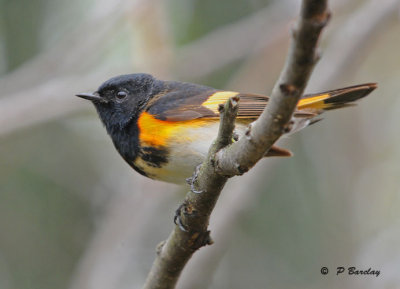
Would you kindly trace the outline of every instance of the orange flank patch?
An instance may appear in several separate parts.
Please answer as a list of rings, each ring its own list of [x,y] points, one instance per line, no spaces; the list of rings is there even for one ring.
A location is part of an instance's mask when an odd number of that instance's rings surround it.
[[[177,122],[171,121],[165,121],[157,119],[152,115],[146,112],[141,114],[138,120],[139,134],[140,142],[143,144],[153,146],[167,146],[168,141],[172,138],[174,138],[174,141],[185,141],[190,135],[184,132],[185,130],[198,128],[205,124],[207,120],[203,120],[197,119]]]
[[[229,98],[234,96],[238,94],[237,92],[229,91],[220,91],[218,92],[217,92],[208,97],[208,98],[203,104],[202,102],[202,106],[206,107],[215,113],[218,114],[219,112],[218,110],[219,104],[224,104]]]
[[[298,109],[304,109],[308,108],[319,109],[323,109],[326,105],[324,104],[324,100],[328,99],[330,96],[330,94],[322,94],[320,95],[315,96],[311,97],[308,97],[300,100],[297,106]]]

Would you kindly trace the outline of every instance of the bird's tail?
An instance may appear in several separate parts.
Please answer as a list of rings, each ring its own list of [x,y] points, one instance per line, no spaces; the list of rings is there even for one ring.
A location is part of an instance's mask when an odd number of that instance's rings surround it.
[[[300,100],[297,106],[297,110],[295,112],[291,121],[292,125],[290,130],[287,133],[290,134],[294,133],[308,126],[321,120],[318,116],[325,111],[356,105],[354,102],[366,96],[377,87],[377,83],[365,83],[367,84],[362,84],[329,91],[313,94],[304,95]],[[285,149],[273,146],[265,156],[292,156],[291,152]]]
[[[367,84],[362,84],[339,89],[313,94],[305,95],[299,102],[297,106],[298,111],[304,110],[315,113],[320,114],[322,111],[335,109],[354,105],[355,101],[362,98],[366,96],[376,88],[377,88],[377,83],[365,83]]]
[[[377,83],[365,83],[367,84],[362,84],[329,91],[313,94],[304,95],[300,100],[294,113],[293,123],[293,127],[288,133],[293,133],[321,120],[318,116],[325,111],[356,105],[354,102],[366,96],[377,87]]]

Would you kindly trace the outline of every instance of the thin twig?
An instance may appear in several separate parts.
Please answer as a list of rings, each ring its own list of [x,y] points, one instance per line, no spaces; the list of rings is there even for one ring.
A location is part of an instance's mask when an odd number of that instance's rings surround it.
[[[212,238],[216,243],[206,249],[195,253],[186,266],[183,273],[179,279],[177,287],[182,289],[189,288],[208,288],[213,281],[212,277],[219,266],[221,260],[229,247],[237,225],[240,220],[254,205],[262,191],[261,189],[254,189],[254,187],[263,187],[273,176],[272,170],[275,166],[273,164],[280,160],[276,159],[271,159],[267,162],[262,162],[253,170],[249,173],[239,178],[233,178],[228,181],[224,187],[225,193],[220,195],[219,200],[212,214],[209,229],[212,233]],[[251,185],[252,189],[248,189]]]
[[[301,17],[292,32],[293,38],[286,63],[279,79],[275,85],[268,105],[261,115],[258,120],[251,124],[248,128],[247,135],[231,146],[218,152],[216,161],[219,171],[224,174],[229,176],[240,175],[246,172],[257,163],[283,133],[286,126],[290,119],[299,99],[303,92],[312,70],[319,57],[317,50],[317,43],[321,30],[328,22],[330,15],[327,9],[327,1],[311,0],[304,0],[302,6]]]
[[[201,187],[201,193],[189,192],[178,211],[180,221],[187,228],[185,231],[177,225],[167,240],[158,251],[156,259],[149,274],[146,282],[144,288],[174,288],[176,283],[183,268],[194,252],[203,246],[207,245],[212,243],[208,230],[209,218],[221,191],[228,178],[215,174],[214,164],[213,166],[215,153],[220,149],[228,145],[232,142],[234,123],[238,109],[238,98],[230,98],[220,111],[221,117],[219,134],[216,140],[210,148],[207,159],[195,173],[191,181],[197,189]]]
[[[260,117],[249,129],[245,136],[231,146],[234,120],[238,109],[237,99],[229,99],[220,113],[221,117],[219,135],[210,149],[206,159],[191,180],[193,191],[188,193],[183,203],[177,212],[180,219],[179,226],[176,226],[165,243],[160,247],[144,287],[145,289],[174,288],[181,272],[193,253],[201,247],[211,243],[210,234],[208,230],[209,218],[221,191],[230,176],[239,175],[251,168],[269,149],[282,134],[292,115],[298,101],[305,87],[312,70],[318,58],[316,52],[317,42],[321,31],[328,21],[327,0],[304,0],[302,4],[301,16],[293,33],[293,39],[285,67],[272,93],[270,104]]]

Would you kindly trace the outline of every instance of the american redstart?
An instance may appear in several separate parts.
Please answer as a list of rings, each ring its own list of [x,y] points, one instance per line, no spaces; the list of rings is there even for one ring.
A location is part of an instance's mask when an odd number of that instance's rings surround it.
[[[216,138],[219,125],[219,105],[225,103],[229,97],[239,95],[240,99],[235,131],[240,138],[243,134],[248,124],[256,120],[268,103],[269,98],[263,95],[242,93],[220,90],[205,86],[189,83],[159,80],[148,74],[130,74],[115,77],[108,80],[101,85],[96,92],[76,94],[80,97],[92,101],[116,148],[125,161],[139,173],[150,178],[175,183],[184,183],[186,179],[191,176],[194,170],[204,159],[212,142]],[[301,98],[293,115],[291,129],[286,133],[293,133],[319,120],[318,116],[325,111],[354,105],[355,101],[367,95],[378,86],[374,83],[368,83],[314,94],[305,95]],[[291,156],[291,151],[273,146],[265,156]]]

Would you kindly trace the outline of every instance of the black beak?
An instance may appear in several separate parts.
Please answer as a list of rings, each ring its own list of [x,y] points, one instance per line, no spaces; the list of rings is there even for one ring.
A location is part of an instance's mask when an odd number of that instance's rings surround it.
[[[83,93],[77,94],[75,95],[84,99],[96,102],[100,102],[107,103],[108,101],[102,97],[96,92],[92,93]]]

